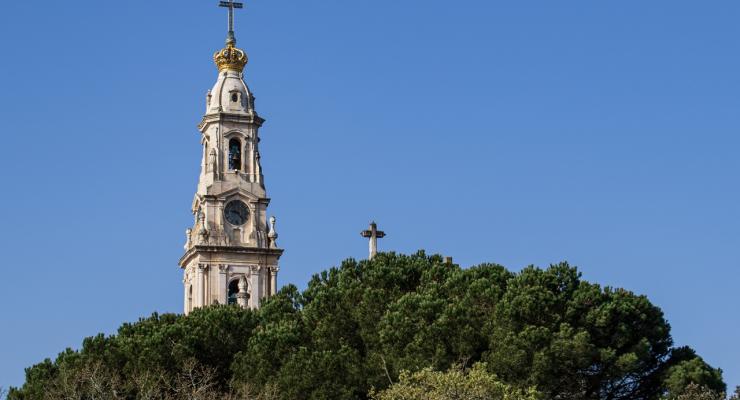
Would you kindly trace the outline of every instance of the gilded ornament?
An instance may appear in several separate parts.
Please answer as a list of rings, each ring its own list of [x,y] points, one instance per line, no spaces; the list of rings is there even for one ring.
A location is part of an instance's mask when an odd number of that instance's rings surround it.
[[[233,70],[241,73],[248,62],[248,58],[245,52],[229,43],[226,47],[218,51],[214,55],[214,61],[220,71]]]

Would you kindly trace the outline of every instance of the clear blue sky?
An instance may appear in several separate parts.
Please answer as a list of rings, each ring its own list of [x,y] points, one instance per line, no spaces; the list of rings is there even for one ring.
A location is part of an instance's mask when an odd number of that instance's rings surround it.
[[[723,368],[728,385],[740,384],[740,358],[737,284],[740,279],[740,111],[740,2],[735,0],[567,1],[440,1],[254,0],[237,17],[238,42],[251,56],[245,77],[257,97],[257,109],[264,118],[262,161],[283,248],[280,280],[303,287],[311,275],[348,257],[365,258],[368,244],[358,234],[374,218],[388,234],[380,248],[405,252],[421,249],[453,256],[463,266],[496,261],[514,270],[566,260],[580,267],[586,279],[643,293],[666,312],[677,345],[691,344],[711,364]],[[2,181],[0,247],[3,256],[0,280],[0,385],[22,384],[24,368],[100,332],[112,333],[120,324],[154,312],[182,311],[180,258],[200,161],[198,122],[204,110],[205,94],[217,77],[210,55],[224,43],[226,17],[215,1],[75,1],[4,1],[0,9],[0,114],[4,123],[0,175]]]

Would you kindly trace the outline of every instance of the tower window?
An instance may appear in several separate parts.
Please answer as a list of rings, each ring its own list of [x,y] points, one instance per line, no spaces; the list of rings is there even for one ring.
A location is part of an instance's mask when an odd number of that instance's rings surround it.
[[[235,279],[230,282],[228,289],[227,303],[230,305],[235,304],[237,304],[237,297],[239,290],[238,285],[239,279]]]
[[[240,140],[236,139],[231,139],[229,142],[229,170],[241,170],[242,161],[241,160],[241,144]]]
[[[237,101],[238,103],[239,99],[238,93],[234,92],[231,96],[231,101],[236,103]]]

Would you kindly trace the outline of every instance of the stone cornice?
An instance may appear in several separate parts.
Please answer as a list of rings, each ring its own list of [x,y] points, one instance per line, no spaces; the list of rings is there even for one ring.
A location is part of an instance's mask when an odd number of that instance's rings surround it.
[[[235,194],[242,194],[250,200],[248,201],[261,204],[268,205],[272,199],[264,197],[258,197],[254,196],[254,194],[239,187],[234,187],[220,193],[216,194],[204,194],[200,196],[205,200],[218,201],[224,201],[228,198]]]
[[[184,268],[188,260],[199,253],[225,253],[251,255],[270,256],[274,256],[278,258],[283,254],[284,250],[282,249],[260,248],[256,247],[234,246],[210,245],[194,245],[182,256],[178,263],[182,269]]]
[[[207,124],[217,122],[231,122],[239,124],[244,124],[244,123],[257,125],[259,128],[266,121],[255,113],[252,115],[248,114],[234,113],[218,112],[220,113],[206,114],[198,125],[198,129],[202,132]]]

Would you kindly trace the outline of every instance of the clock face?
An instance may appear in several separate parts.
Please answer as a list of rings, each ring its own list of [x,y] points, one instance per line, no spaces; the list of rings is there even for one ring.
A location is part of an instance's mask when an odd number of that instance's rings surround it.
[[[239,200],[235,200],[228,203],[224,210],[224,215],[227,221],[231,224],[235,226],[239,226],[244,224],[247,220],[249,211],[247,205],[243,202]]]

